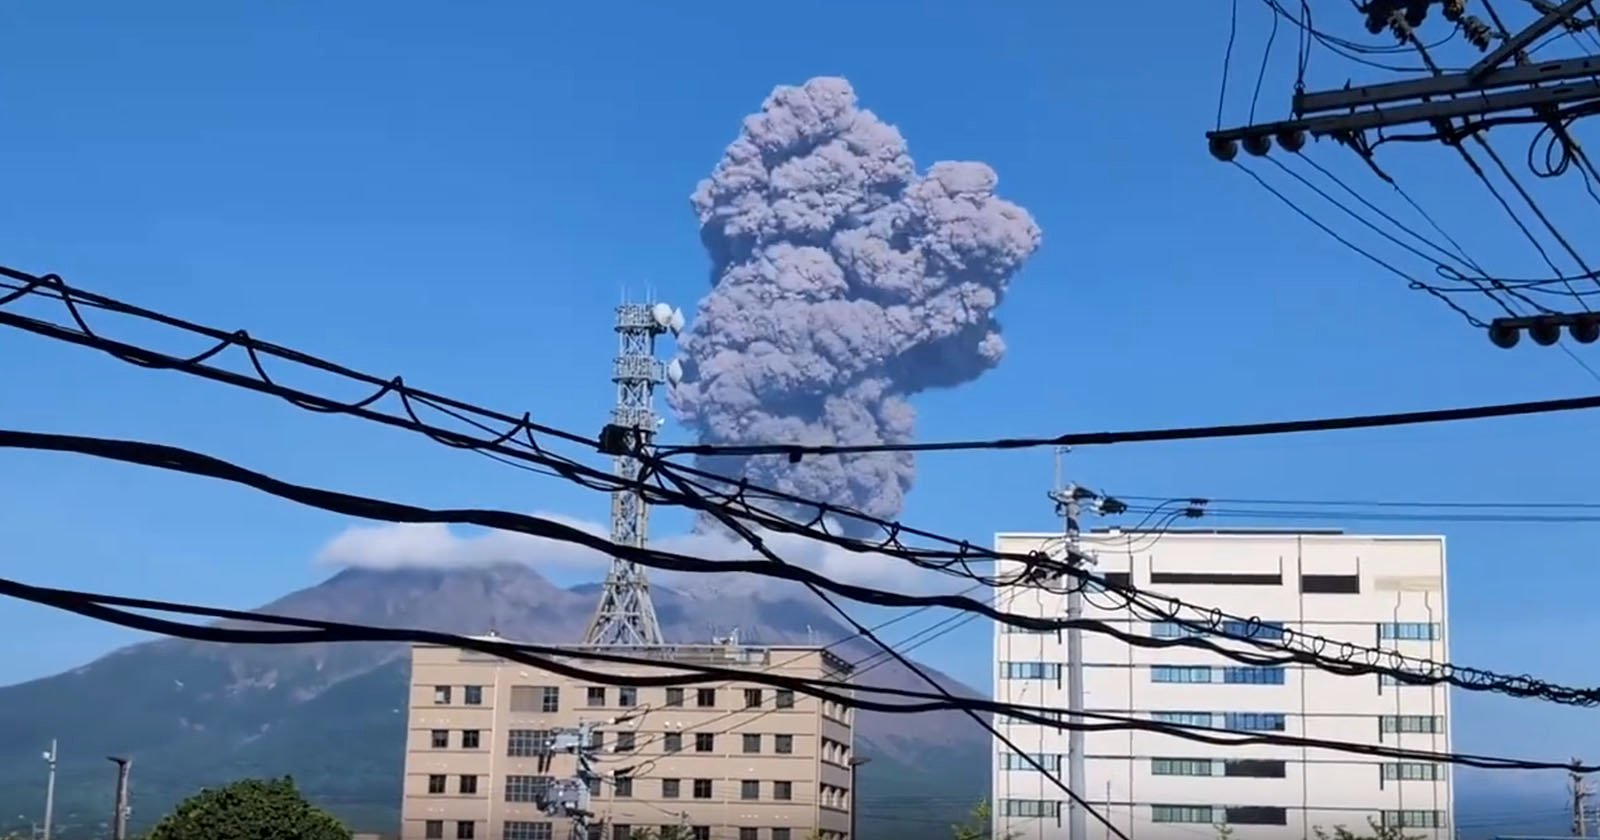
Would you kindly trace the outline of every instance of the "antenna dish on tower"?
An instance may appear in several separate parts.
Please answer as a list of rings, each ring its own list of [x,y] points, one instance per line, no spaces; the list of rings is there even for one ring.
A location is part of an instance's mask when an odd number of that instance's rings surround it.
[[[666,365],[666,377],[671,384],[675,385],[681,382],[684,374],[683,365],[679,359],[674,358]]]
[[[672,321],[673,309],[671,305],[663,302],[659,302],[653,305],[651,312],[654,319],[658,325],[664,328],[669,328]]]
[[[675,336],[681,333],[686,323],[685,316],[680,308],[674,308],[671,314],[667,325]]]

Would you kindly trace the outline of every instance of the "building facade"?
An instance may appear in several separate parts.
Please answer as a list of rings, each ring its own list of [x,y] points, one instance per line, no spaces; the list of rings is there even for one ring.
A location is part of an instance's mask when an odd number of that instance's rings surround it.
[[[1138,533],[1112,531],[1084,534],[1081,547],[1097,559],[1096,573],[1156,593],[1246,618],[1258,617],[1260,624],[1227,628],[1270,642],[1298,633],[1400,652],[1423,660],[1449,661],[1443,538],[1245,531]],[[1162,733],[1122,730],[1085,733],[1086,799],[1134,840],[1215,839],[1225,824],[1234,840],[1308,838],[1339,825],[1366,834],[1368,822],[1404,826],[1406,835],[1439,840],[1453,837],[1451,769],[1448,764],[1395,760],[1298,745],[1209,745]],[[1303,665],[1247,666],[1211,651],[1183,647],[1145,648],[1085,630],[1083,637],[1085,711],[1174,724],[1214,727],[1247,736],[1265,734],[1378,745],[1438,753],[1451,751],[1449,691],[1442,685],[1399,684],[1384,675],[1341,676]],[[997,741],[993,779],[995,836],[1027,840],[1061,840],[1068,837],[1066,796],[1042,774]],[[1063,709],[1067,706],[1065,634],[1020,632],[997,624],[995,688],[998,701]],[[1083,614],[1135,635],[1168,639],[1194,634],[1192,629],[1131,612],[1108,593],[1088,593]],[[1000,718],[1003,733],[1066,782],[1067,734],[1063,730]],[[1066,596],[1026,584],[998,587],[997,602],[1002,610],[1042,617],[1064,617]],[[1028,552],[1060,547],[1061,534],[998,534],[1000,552]],[[1104,825],[1089,817],[1089,839],[1113,838]],[[1230,648],[1261,652],[1256,645],[1212,639]],[[1021,565],[1001,567],[1001,580],[1017,574]]]
[[[594,818],[585,840],[631,840],[636,832],[671,831],[698,840],[846,840],[850,829],[853,710],[836,703],[752,682],[697,683],[674,687],[605,686],[574,679],[481,653],[423,644],[413,648],[402,814],[402,840],[570,840],[572,822],[543,814],[534,802],[551,779],[575,776],[576,756],[560,754],[541,768],[538,748],[552,730],[597,723],[595,768],[605,779],[590,789]],[[822,648],[709,645],[651,649],[662,666],[628,666],[569,660],[570,665],[624,677],[657,677],[682,673],[673,663],[735,668],[808,679],[847,680],[851,666]]]

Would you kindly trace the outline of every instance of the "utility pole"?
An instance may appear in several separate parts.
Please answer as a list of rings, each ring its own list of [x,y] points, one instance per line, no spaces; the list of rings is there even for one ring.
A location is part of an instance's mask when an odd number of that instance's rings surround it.
[[[636,715],[621,716],[602,723],[579,722],[577,726],[554,730],[538,750],[537,773],[549,776],[555,754],[569,754],[576,757],[575,775],[551,780],[545,789],[537,793],[535,804],[546,815],[568,819],[572,821],[571,836],[574,840],[586,840],[594,814],[591,808],[591,791],[600,785],[601,777],[595,768],[595,735],[603,727],[627,722]],[[628,775],[629,767],[613,771],[613,778]]]
[[[45,808],[42,832],[42,840],[51,840],[53,821],[53,817],[57,763],[57,739],[51,739],[49,750],[42,755],[48,765]]]
[[[1210,151],[1219,161],[1233,161],[1241,144],[1246,152],[1257,157],[1269,154],[1274,141],[1290,153],[1303,149],[1307,137],[1330,137],[1366,155],[1371,153],[1365,132],[1420,123],[1440,125],[1457,118],[1476,119],[1511,111],[1543,111],[1559,117],[1560,106],[1579,104],[1600,97],[1600,59],[1591,57],[1504,66],[1522,55],[1533,42],[1558,27],[1570,24],[1579,10],[1592,0],[1566,0],[1558,4],[1544,4],[1547,10],[1537,21],[1510,35],[1496,49],[1488,50],[1487,24],[1461,12],[1461,3],[1445,3],[1445,16],[1463,28],[1487,55],[1466,71],[1442,73],[1426,78],[1311,92],[1297,91],[1292,99],[1292,119],[1206,132]],[[1369,30],[1373,13],[1383,7],[1408,23],[1403,10],[1390,0],[1368,3]]]
[[[127,821],[129,814],[129,777],[131,769],[132,759],[112,756],[107,758],[117,766],[117,778],[115,790],[115,810],[112,825],[112,840],[127,840]]]
[[[677,382],[683,374],[680,362],[663,363],[655,357],[655,339],[666,332],[678,336],[685,322],[681,311],[665,303],[647,304],[624,303],[617,308],[614,329],[619,337],[619,354],[614,360],[612,380],[617,384],[617,398],[609,424],[602,429],[599,450],[614,457],[614,475],[626,482],[638,482],[642,476],[638,454],[646,450],[661,422],[653,411],[654,388],[664,382]],[[614,555],[605,582],[601,600],[586,633],[586,644],[596,646],[647,647],[660,646],[663,641],[644,570],[632,561]],[[619,547],[644,549],[648,533],[648,506],[641,488],[623,487],[612,493],[611,542]]]
[[[1587,802],[1592,793],[1584,776],[1575,769],[1569,772],[1571,793],[1572,823],[1572,836],[1577,837],[1587,837]],[[1581,766],[1581,761],[1575,757],[1572,762],[1574,768]]]
[[[1084,735],[1081,726],[1084,705],[1082,632],[1076,624],[1083,616],[1082,578],[1075,576],[1067,582],[1066,617],[1070,623],[1066,632],[1067,653],[1068,749],[1068,788],[1081,795],[1086,789],[1086,765],[1084,753]],[[1065,562],[1071,569],[1082,568],[1079,520],[1083,495],[1079,488],[1070,483],[1063,484],[1062,469],[1067,447],[1060,447],[1056,453],[1056,489],[1050,494],[1064,520]],[[1086,812],[1075,798],[1068,803],[1068,840],[1088,840]]]

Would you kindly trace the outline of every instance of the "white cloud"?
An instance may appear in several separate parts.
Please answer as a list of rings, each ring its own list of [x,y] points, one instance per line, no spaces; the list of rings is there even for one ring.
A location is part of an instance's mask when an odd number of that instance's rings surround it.
[[[610,558],[604,553],[566,543],[500,530],[458,530],[442,524],[356,525],[337,535],[318,552],[318,561],[329,565],[366,568],[453,568],[508,562],[523,563],[548,577],[600,579]],[[878,554],[855,553],[807,537],[778,533],[764,533],[765,544],[788,563],[811,569],[838,581],[907,593],[954,592],[970,586],[970,582],[915,567],[908,562]],[[754,574],[713,575],[651,571],[651,577],[668,587],[697,595],[790,594],[799,585]],[[718,535],[691,534],[669,535],[650,541],[653,549],[715,560],[752,559],[760,558],[748,545]],[[601,525],[557,514],[533,514],[598,535],[606,533]]]

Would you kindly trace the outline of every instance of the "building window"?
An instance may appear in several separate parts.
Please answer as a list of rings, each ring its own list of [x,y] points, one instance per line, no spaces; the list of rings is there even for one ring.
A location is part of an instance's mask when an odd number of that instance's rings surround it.
[[[762,690],[757,687],[752,689],[744,689],[744,701],[746,709],[752,709],[759,708],[762,704]]]
[[[464,687],[464,703],[467,705],[483,705],[483,687],[478,685],[469,685]]]
[[[439,705],[447,705],[451,703],[452,697],[452,686],[434,686],[434,704]]]
[[[602,786],[601,778],[592,776],[585,780],[585,786],[592,798],[601,794]]]
[[[742,737],[742,751],[748,754],[759,753],[761,748],[761,734],[744,734]]]
[[[613,780],[613,784],[615,792],[615,796],[619,798],[630,798],[633,794],[633,780],[630,776],[622,775],[616,775]]]
[[[551,822],[508,821],[504,824],[503,835],[503,840],[553,840],[553,827]]]
[[[461,745],[463,749],[476,749],[480,748],[480,739],[481,735],[479,730],[462,730],[462,743]]]
[[[1222,633],[1229,636],[1246,639],[1259,640],[1281,641],[1285,634],[1284,624],[1280,622],[1255,622],[1239,620],[1227,620],[1222,623],[1220,628]]]
[[[696,693],[696,705],[701,708],[714,708],[716,704],[716,690],[713,688],[699,688]]]
[[[780,754],[793,754],[793,742],[794,736],[787,734],[777,734],[773,736],[774,738],[774,752]]]
[[[1010,817],[1041,818],[1060,818],[1061,802],[1053,800],[1004,799],[1001,802],[1001,816]]]
[[[1157,683],[1212,683],[1212,668],[1204,666],[1151,666],[1152,682]]]
[[[667,688],[665,706],[684,706],[685,691],[683,688]]]
[[[1382,765],[1382,780],[1416,780],[1435,781],[1444,779],[1443,766],[1438,764],[1419,762],[1399,762]]]
[[[1156,758],[1151,760],[1151,771],[1153,775],[1192,776],[1213,776],[1213,762],[1208,759]]]
[[[632,687],[618,687],[618,705],[624,707],[632,707],[638,705],[637,689]]]
[[[712,780],[708,779],[693,779],[692,790],[693,798],[698,799],[711,799],[713,794],[713,787]]]
[[[1257,806],[1249,807],[1229,807],[1224,809],[1224,823],[1238,825],[1254,825],[1287,826],[1287,809],[1283,807]]]
[[[1036,769],[1033,764],[1030,764],[1027,757],[1016,753],[1007,752],[1002,754],[1002,769],[1010,771],[1027,771]],[[1062,765],[1062,756],[1058,754],[1034,754],[1030,757],[1050,773],[1059,773]]]
[[[1411,715],[1385,715],[1380,718],[1380,733],[1424,733],[1437,734],[1443,732],[1443,718],[1439,716]]]
[[[560,696],[558,687],[543,687],[541,691],[541,706],[540,711],[543,713],[554,713],[559,711],[560,707]]]
[[[692,826],[690,829],[690,840],[710,840],[710,828],[707,826]]]
[[[1302,574],[1301,579],[1301,592],[1308,594],[1360,594],[1360,576],[1356,575]]]
[[[616,739],[614,747],[614,752],[632,752],[635,748],[635,732],[620,732],[616,734]]]
[[[795,692],[790,689],[778,689],[775,693],[775,707],[781,709],[789,709],[795,707]]]
[[[773,799],[780,801],[788,801],[792,800],[792,782],[786,781],[773,781]]]
[[[1202,824],[1210,825],[1214,823],[1213,807],[1207,806],[1163,805],[1152,805],[1152,822],[1161,823],[1179,823]]]
[[[424,836],[425,840],[443,840],[444,836],[444,820],[427,820],[424,824]]]
[[[446,749],[449,745],[449,734],[448,730],[431,730],[431,748],[436,749]]]
[[[1176,726],[1209,727],[1213,725],[1213,715],[1208,712],[1153,712],[1151,716],[1154,721]]]
[[[511,757],[533,757],[541,754],[549,742],[551,737],[548,730],[513,729],[508,731],[508,744],[507,755]]]
[[[1386,827],[1411,828],[1438,828],[1443,826],[1444,822],[1442,812],[1429,810],[1404,810],[1402,811],[1384,811],[1382,815],[1382,825]]]
[[[1002,679],[1043,679],[1060,680],[1062,663],[1052,662],[1039,662],[1002,662]]]
[[[1223,669],[1223,682],[1231,684],[1282,685],[1286,683],[1286,670],[1282,667],[1267,667],[1227,667]]]
[[[1151,637],[1168,639],[1194,637],[1204,635],[1200,629],[1186,623],[1177,621],[1159,621],[1150,623]]]
[[[547,776],[509,775],[505,779],[505,801],[515,803],[535,803],[546,796],[552,779]]]
[[[509,710],[514,713],[537,713],[541,711],[542,701],[544,694],[548,689],[543,687],[528,685],[515,685],[510,688]]]
[[[628,824],[613,824],[612,829],[612,840],[632,840],[633,836],[633,827]]]
[[[476,795],[478,788],[478,777],[475,775],[461,775],[458,780],[458,790],[460,794],[469,795]]]
[[[589,748],[596,751],[603,751],[604,741],[604,732],[599,730],[592,730],[590,734]]]
[[[742,800],[754,800],[759,799],[760,782],[756,780],[742,780],[740,787],[740,795]]]
[[[663,779],[661,783],[662,785],[662,797],[666,799],[676,799],[680,797],[680,780],[676,779]]]
[[[1414,679],[1404,678],[1391,673],[1379,673],[1379,686],[1386,687],[1427,686],[1437,684],[1440,679],[1436,676],[1419,672],[1409,672],[1405,674],[1416,674]]]
[[[443,794],[446,790],[446,775],[428,775],[428,794]]]
[[[791,840],[791,830],[785,826],[771,829],[771,834],[772,840]]]
[[[738,835],[738,840],[759,840],[759,829],[751,827],[740,827]]]
[[[457,840],[474,840],[475,836],[475,822],[471,821],[458,821],[456,824],[456,836]]]
[[[714,751],[715,745],[715,737],[714,733],[695,733],[695,752],[710,752]]]
[[[1272,573],[1205,572],[1167,572],[1151,571],[1151,584],[1208,585],[1244,585],[1277,586],[1282,584],[1282,572]]]
[[[1286,778],[1286,762],[1282,760],[1254,759],[1239,759],[1224,761],[1224,776],[1231,777],[1258,778]]]
[[[664,733],[663,740],[663,751],[667,753],[672,753],[681,752],[683,745],[682,734],[678,732]]]
[[[1378,625],[1378,633],[1379,639],[1389,641],[1408,641],[1412,640],[1431,641],[1439,640],[1440,634],[1440,625],[1436,623],[1420,622],[1387,622]]]
[[[603,687],[588,687],[586,690],[586,704],[590,707],[603,707],[606,703],[606,689]]]
[[[1285,731],[1286,725],[1286,715],[1278,713],[1226,713],[1223,728],[1235,731]]]

